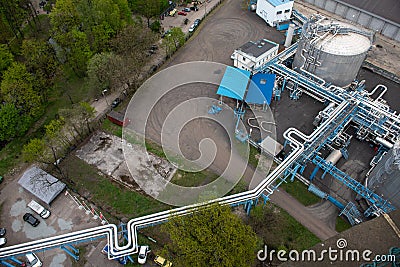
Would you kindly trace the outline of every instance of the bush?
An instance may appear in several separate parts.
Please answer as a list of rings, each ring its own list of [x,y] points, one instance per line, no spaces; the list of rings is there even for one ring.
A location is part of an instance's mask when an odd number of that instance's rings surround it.
[[[150,28],[153,32],[160,33],[161,31],[161,25],[159,20],[158,20],[154,21],[154,22],[150,24]]]

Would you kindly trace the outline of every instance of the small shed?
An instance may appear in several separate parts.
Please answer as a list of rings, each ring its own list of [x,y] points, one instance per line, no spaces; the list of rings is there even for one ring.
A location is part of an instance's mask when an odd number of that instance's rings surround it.
[[[264,152],[275,157],[283,149],[283,145],[279,143],[275,140],[269,136],[263,140],[260,144],[260,146],[263,152]]]
[[[246,102],[249,104],[266,104],[270,105],[272,97],[275,82],[276,74],[260,73],[256,73],[258,74],[253,75],[246,96]]]
[[[130,122],[130,120],[124,116],[125,115],[118,112],[112,110],[107,114],[107,118],[112,122],[120,126],[125,126],[129,124]]]
[[[24,172],[24,173],[18,182],[22,187],[28,191],[48,205],[63,191],[66,186],[63,182],[60,181],[55,177],[51,175],[43,170],[39,168],[34,166]]]

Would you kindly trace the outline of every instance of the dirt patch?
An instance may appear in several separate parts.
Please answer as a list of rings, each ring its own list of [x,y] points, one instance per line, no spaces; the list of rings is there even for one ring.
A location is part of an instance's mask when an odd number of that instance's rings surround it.
[[[108,176],[117,182],[135,191],[142,191],[142,188],[147,188],[151,187],[151,192],[157,193],[163,189],[165,185],[158,181],[170,180],[170,179],[176,168],[166,160],[149,153],[142,147],[138,145],[128,143],[124,140],[118,137],[102,132],[96,132],[85,145],[76,151],[76,155],[87,163],[98,168],[103,175]],[[134,167],[129,170],[125,160],[131,160],[135,162]],[[154,179],[154,177],[161,177],[163,178]]]

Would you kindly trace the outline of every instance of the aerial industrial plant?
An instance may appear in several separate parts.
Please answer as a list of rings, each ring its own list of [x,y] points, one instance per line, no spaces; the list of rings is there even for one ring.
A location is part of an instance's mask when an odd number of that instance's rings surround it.
[[[139,230],[165,223],[173,216],[181,217],[191,215],[201,208],[217,203],[225,206],[240,207],[248,216],[257,205],[271,201],[284,185],[298,181],[306,187],[308,192],[320,198],[320,202],[309,209],[319,213],[325,213],[327,222],[335,222],[339,215],[355,228],[375,219],[385,218],[400,239],[400,222],[390,218],[400,207],[400,145],[399,80],[398,75],[365,61],[376,42],[377,34],[390,38],[398,46],[400,32],[398,23],[377,15],[383,22],[379,34],[374,26],[375,19],[367,6],[364,10],[345,1],[298,1],[328,10],[333,15],[319,13],[305,14],[290,0],[251,0],[242,11],[267,29],[263,36],[246,40],[230,50],[221,46],[216,49],[230,65],[206,61],[213,50],[202,52],[207,57],[180,64],[179,49],[176,56],[162,65],[152,65],[151,75],[134,94],[129,105],[120,113],[111,109],[101,116],[122,127],[121,139],[102,134],[89,138],[74,153],[88,164],[97,165],[99,171],[110,177],[120,176],[118,182],[124,186],[138,185],[141,192],[172,206],[178,207],[128,219],[119,225],[109,223],[102,213],[86,207],[83,198],[75,197],[71,190],[64,191],[65,184],[60,182],[57,195],[62,191],[83,209],[100,220],[101,225],[14,244],[0,248],[0,265],[13,266],[21,255],[60,248],[77,260],[75,245],[104,238],[108,241],[102,252],[111,260],[118,260],[122,263],[134,262],[133,254],[148,253],[138,237]],[[197,188],[200,192],[175,188],[171,180],[176,171],[186,164],[184,154],[194,150],[190,163],[223,169],[214,161],[229,158],[226,169],[231,168],[212,183],[216,195],[202,200],[204,191],[211,190],[203,184]],[[140,162],[146,153],[142,151],[148,138],[173,152],[163,151],[168,162],[153,155],[144,162],[160,169],[148,171]],[[215,148],[204,145],[201,131],[217,135],[231,152],[217,152],[211,156],[204,152]],[[21,186],[40,199],[40,195],[29,181],[31,172],[53,177],[36,166],[24,173]],[[383,75],[396,85],[394,89],[384,83],[372,84],[366,77],[359,74],[367,66],[377,76]],[[224,132],[210,123],[193,126],[192,132],[184,132],[184,124],[190,121],[190,116],[216,121],[224,126]],[[189,44],[207,32],[207,21],[203,17],[204,26],[198,22],[187,34]],[[242,145],[257,151],[258,167],[251,170],[247,164],[248,151],[242,153]],[[117,153],[100,160],[96,150],[108,149],[118,142]],[[196,88],[185,95],[185,86],[191,83],[211,83],[209,87]],[[240,192],[228,194],[241,178],[249,186]],[[358,20],[367,15],[371,18],[369,25],[345,16],[357,11]],[[395,257],[393,264],[400,264],[400,250],[398,246],[390,250]],[[112,109],[119,105],[128,90],[126,86]],[[234,168],[240,168],[241,174],[232,181]],[[190,102],[191,98],[206,96],[207,100]],[[190,7],[179,12],[180,16],[188,16]],[[339,6],[347,7],[346,14],[340,14]],[[397,27],[397,35],[391,35],[390,27]],[[174,140],[181,134],[190,141]],[[253,174],[251,182],[246,176],[249,168]],[[164,14],[175,10],[173,4]],[[198,12],[196,3],[192,9],[192,13]],[[222,37],[237,36],[233,32]],[[204,1],[199,6],[206,5],[212,1]],[[220,183],[227,187],[216,189]],[[153,47],[150,57],[158,49]],[[107,102],[106,91],[101,92]],[[169,31],[162,34],[168,39]],[[181,26],[188,28],[187,21]]]

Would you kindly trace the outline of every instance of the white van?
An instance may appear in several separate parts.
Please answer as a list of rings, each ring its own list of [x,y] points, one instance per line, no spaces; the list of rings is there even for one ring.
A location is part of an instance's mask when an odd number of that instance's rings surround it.
[[[41,267],[42,265],[42,263],[38,257],[33,253],[28,253],[26,254],[25,255],[25,256],[27,260],[28,266],[35,267]]]
[[[46,209],[38,203],[36,201],[32,200],[28,205],[28,207],[32,209],[32,210],[38,214],[44,219],[48,218],[49,217],[51,213],[50,211]]]

